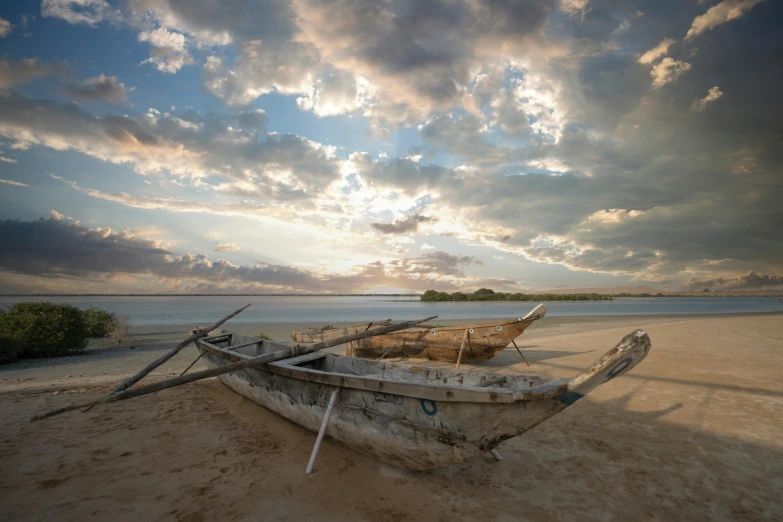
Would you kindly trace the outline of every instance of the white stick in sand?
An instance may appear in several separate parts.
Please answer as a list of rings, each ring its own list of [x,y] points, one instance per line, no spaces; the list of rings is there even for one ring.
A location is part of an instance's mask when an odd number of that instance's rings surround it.
[[[332,392],[324,417],[319,431],[316,440],[309,462],[306,469],[306,474],[310,474],[312,472],[314,463],[317,457],[318,451],[324,435],[331,413],[336,402],[337,395],[340,389],[339,387]]]

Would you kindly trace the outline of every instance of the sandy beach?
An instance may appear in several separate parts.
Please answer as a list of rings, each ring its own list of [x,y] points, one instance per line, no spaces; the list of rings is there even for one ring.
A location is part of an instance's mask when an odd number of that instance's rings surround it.
[[[93,346],[87,356],[20,362],[0,367],[0,520],[362,520],[385,521],[422,520],[783,520],[783,314],[744,315],[571,318],[545,318],[516,341],[532,366],[524,365],[513,347],[482,366],[499,372],[569,376],[587,367],[630,331],[641,327],[652,337],[652,353],[634,371],[601,387],[580,402],[522,436],[506,441],[498,449],[504,460],[495,463],[489,456],[435,471],[413,472],[386,466],[326,438],[313,475],[303,474],[316,435],[250,402],[212,379],[128,401],[30,423],[32,415],[99,396],[125,375],[130,375],[182,338],[190,325],[137,328],[130,344],[118,347]],[[196,357],[195,347],[189,347],[150,378],[159,379],[178,373]],[[262,328],[274,339],[285,340],[292,325]],[[225,327],[242,333],[256,333],[261,327],[243,324]]]

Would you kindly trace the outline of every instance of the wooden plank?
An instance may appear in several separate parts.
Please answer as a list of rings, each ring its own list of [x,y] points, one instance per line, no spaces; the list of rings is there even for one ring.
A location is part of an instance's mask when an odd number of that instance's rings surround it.
[[[352,375],[318,371],[289,365],[269,364],[264,369],[269,372],[291,378],[334,386],[400,395],[415,398],[449,402],[509,403],[514,401],[514,393],[509,390],[481,390],[474,387],[464,387],[452,385],[422,384],[405,381],[395,381],[374,377],[364,377]]]
[[[507,376],[503,375],[501,376],[497,376],[489,379],[474,386],[481,388],[491,386],[495,384],[499,384],[506,381]]]

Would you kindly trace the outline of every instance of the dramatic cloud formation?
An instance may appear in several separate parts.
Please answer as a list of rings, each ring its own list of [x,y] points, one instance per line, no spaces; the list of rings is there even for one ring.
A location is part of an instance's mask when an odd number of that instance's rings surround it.
[[[164,262],[132,276],[193,279],[192,286],[261,284],[276,288],[421,288],[428,283],[456,289],[477,282],[479,273],[500,274],[497,285],[524,278],[539,287],[560,285],[563,274],[590,286],[734,279],[748,273],[783,273],[781,150],[780,56],[783,40],[776,22],[783,14],[780,2],[726,0],[713,2],[561,0],[478,0],[361,2],[323,0],[191,2],[168,1],[44,0],[40,9],[53,31],[90,34],[90,44],[117,36],[129,52],[93,66],[94,50],[76,42],[61,65],[34,58],[49,36],[38,32],[0,60],[0,144],[2,177],[35,190],[23,213],[10,194],[21,187],[3,182],[8,217],[40,215],[55,207],[83,221],[144,228],[155,222],[198,252],[224,251],[233,260],[270,259],[291,280],[274,282],[273,271],[223,265],[202,256],[184,263],[185,273]],[[209,277],[183,276],[196,266]],[[55,280],[56,273],[27,275]],[[185,258],[166,249],[165,259]],[[81,83],[55,77],[66,72]]]
[[[375,287],[394,286],[421,289],[434,285],[451,289],[488,284],[506,288],[517,287],[513,282],[500,279],[470,278],[463,269],[478,261],[468,256],[456,256],[441,252],[428,253],[412,258],[404,258],[358,266],[349,275],[318,274],[298,268],[268,264],[248,266],[235,265],[225,260],[212,261],[207,255],[177,255],[153,240],[136,237],[132,231],[115,232],[107,228],[90,229],[69,221],[60,214],[53,213],[55,217],[30,222],[18,221],[0,221],[0,232],[12,247],[0,251],[0,269],[14,273],[41,278],[72,278],[103,281],[107,289],[111,288],[112,280],[119,277],[154,276],[171,285],[223,284],[238,285],[245,291],[348,292],[356,289],[367,290]]]
[[[235,181],[236,185],[226,186],[226,190],[240,190],[257,195],[292,200],[307,198],[310,192],[317,192],[339,176],[332,152],[321,145],[293,135],[266,135],[255,127],[240,132],[232,128],[230,119],[206,120],[192,111],[178,117],[169,113],[161,114],[154,110],[134,118],[111,115],[98,118],[75,106],[58,104],[47,100],[28,99],[12,93],[0,93],[0,133],[14,142],[15,148],[27,148],[38,144],[61,150],[75,150],[109,162],[133,164],[138,171],[145,174],[168,172],[178,176],[196,179],[214,175]],[[249,116],[240,114],[236,118]]]

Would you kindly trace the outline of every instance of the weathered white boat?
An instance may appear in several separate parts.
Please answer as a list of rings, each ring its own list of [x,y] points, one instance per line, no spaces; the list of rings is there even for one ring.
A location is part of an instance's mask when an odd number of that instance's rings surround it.
[[[588,369],[571,379],[430,368],[316,352],[221,375],[223,383],[247,398],[312,431],[318,431],[331,393],[339,386],[340,392],[325,434],[350,447],[394,466],[423,470],[465,461],[491,450],[503,441],[523,433],[564,409],[601,384],[630,370],[648,354],[651,342],[645,332],[638,330],[627,336]],[[233,334],[225,334],[199,340],[197,344],[208,367],[217,367],[286,348],[279,343]]]
[[[461,361],[471,363],[486,361],[494,357],[520,335],[535,321],[546,316],[546,307],[541,303],[524,317],[482,324],[454,326],[418,325],[411,328],[387,334],[370,337],[349,343],[346,350],[346,355],[373,359],[384,358],[409,358],[456,362],[465,340]],[[321,342],[384,326],[387,322],[365,323],[348,327],[323,329],[307,332],[292,332],[292,337],[296,342],[303,343]]]

